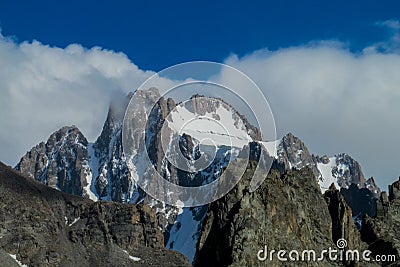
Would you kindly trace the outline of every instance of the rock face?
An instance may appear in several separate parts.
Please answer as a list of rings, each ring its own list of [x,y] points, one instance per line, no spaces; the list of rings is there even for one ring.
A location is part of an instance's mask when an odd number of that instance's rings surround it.
[[[324,197],[319,193],[319,189],[311,169],[307,168],[291,171],[281,176],[276,170],[272,170],[262,185],[254,193],[249,192],[249,181],[255,168],[255,164],[251,162],[242,179],[232,191],[222,198],[210,204],[209,210],[204,221],[198,245],[198,251],[194,266],[282,266],[282,262],[278,261],[276,257],[272,261],[260,262],[257,257],[257,252],[266,245],[269,250],[287,249],[289,251],[293,249],[302,250],[306,248],[319,251],[323,248],[336,247],[333,242],[331,228],[332,222],[330,211],[325,203]],[[335,196],[329,197],[331,209],[339,210],[341,205],[347,208],[343,217],[339,219],[346,230],[351,229],[357,232],[352,222],[350,210],[337,190],[332,192]],[[341,262],[300,262],[285,262],[285,266],[337,266],[342,266]],[[352,246],[360,243],[359,237],[355,234],[342,236],[349,238]],[[334,202],[335,197],[340,201],[340,205]]]
[[[313,158],[305,144],[299,138],[295,136],[291,133],[287,133],[282,139],[278,147],[277,151],[278,155],[278,161],[282,162],[288,170],[293,168],[298,169],[308,166],[312,169],[314,174],[317,177],[321,175],[317,168],[316,164],[313,159]]]
[[[357,229],[354,223],[352,216],[352,211],[350,207],[347,203],[343,195],[332,185],[329,190],[324,193],[324,197],[328,206],[329,211],[332,222],[332,239],[335,244],[339,239],[344,238],[347,242],[347,249],[358,249],[360,250],[367,247],[361,241],[360,234]]]
[[[87,150],[88,142],[81,132],[75,126],[64,127],[52,134],[48,139],[46,143],[42,142],[32,149],[26,155],[22,157],[16,168],[16,169],[49,186],[70,194],[87,196],[83,189],[86,184],[86,175],[90,170],[88,163],[88,155]]]
[[[375,196],[369,189],[365,188],[358,188],[355,184],[351,184],[349,188],[341,188],[340,191],[346,201],[347,204],[351,207],[352,211],[353,220],[354,220],[358,228],[361,229],[362,225],[362,219],[366,214],[371,217],[376,217],[376,200]]]
[[[0,163],[0,246],[4,252],[14,255],[18,261],[29,266],[130,266],[134,265],[147,266],[152,265],[161,266],[168,262],[170,266],[189,266],[188,260],[178,253],[164,249],[164,245],[162,232],[158,229],[155,214],[149,207],[142,205],[129,205],[107,202],[93,202],[87,199],[66,194],[45,186],[29,178],[22,176],[11,169]],[[4,253],[0,253],[0,258],[4,256]]]
[[[392,202],[393,201],[397,199],[400,199],[400,176],[398,180],[389,186],[389,198]]]
[[[400,179],[389,186],[389,197],[385,191],[383,191],[377,203],[377,216],[374,218],[367,216],[363,217],[363,227],[361,230],[361,234],[364,241],[368,243],[370,249],[373,253],[373,255],[385,255],[388,260],[382,263],[383,266],[400,266],[400,196],[398,193],[400,183]]]
[[[343,153],[336,156],[336,166],[332,172],[339,177],[338,182],[341,188],[350,186],[351,184],[355,184],[363,188],[366,181],[364,176],[362,172],[360,164],[348,155]]]

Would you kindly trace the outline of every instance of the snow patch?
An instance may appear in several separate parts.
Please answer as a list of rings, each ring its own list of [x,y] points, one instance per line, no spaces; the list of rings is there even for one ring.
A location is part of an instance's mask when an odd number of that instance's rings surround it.
[[[168,125],[173,129],[181,134],[185,133],[198,140],[211,139],[218,146],[224,145],[229,146],[242,147],[252,140],[247,131],[245,126],[234,111],[228,109],[222,105],[217,108],[215,112],[208,112],[201,116],[190,111],[182,104],[176,107],[174,111],[171,112]]]
[[[321,177],[318,180],[319,185],[322,192],[323,193],[327,190],[328,190],[331,184],[334,183],[335,187],[338,189],[340,188],[337,179],[338,178],[333,175],[333,170],[336,166],[336,157],[333,157],[329,158],[329,162],[327,164],[321,163],[317,163],[317,167],[320,173],[321,173]]]
[[[88,152],[88,163],[89,171],[87,172],[86,179],[87,185],[83,188],[85,193],[86,193],[91,200],[97,201],[99,198],[98,194],[96,193],[95,184],[95,179],[97,178],[98,174],[99,162],[96,156],[95,155],[95,151],[93,146],[94,144],[93,143],[89,143],[87,148]]]
[[[80,218],[75,218],[73,222],[68,225],[70,227],[76,223],[78,221],[79,221]]]
[[[141,259],[141,258],[129,255],[129,254],[126,250],[122,250],[128,255],[129,259],[130,259],[134,261],[140,261]]]
[[[199,234],[201,230],[201,227],[204,216],[198,220],[194,218],[192,209],[188,208],[183,208],[183,211],[176,218],[175,222],[170,231],[170,236],[167,243],[166,248],[178,251],[187,257],[192,264],[194,259],[196,251],[196,246],[198,242]],[[197,209],[201,209],[203,207],[197,207]]]
[[[30,267],[27,265],[23,264],[18,260],[17,259],[17,255],[13,254],[9,254],[18,264],[19,266],[24,267]]]

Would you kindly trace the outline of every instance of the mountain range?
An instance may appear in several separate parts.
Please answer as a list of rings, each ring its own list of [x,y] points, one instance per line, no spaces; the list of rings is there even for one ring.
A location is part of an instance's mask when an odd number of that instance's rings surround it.
[[[130,114],[132,143],[130,153],[132,157],[128,158],[123,148],[123,124],[125,112],[133,94],[111,103],[102,131],[96,141],[91,144],[76,126],[66,126],[51,134],[47,140],[35,146],[23,156],[13,170],[1,164],[1,187],[9,196],[2,203],[15,201],[15,210],[25,210],[17,215],[8,207],[2,221],[9,221],[24,216],[20,224],[2,224],[0,243],[6,254],[14,255],[18,261],[29,266],[68,266],[67,262],[72,263],[70,251],[76,245],[82,258],[76,257],[76,266],[93,266],[118,264],[111,259],[122,257],[117,266],[143,265],[161,266],[164,259],[178,266],[191,264],[195,266],[258,266],[257,251],[265,245],[276,249],[284,247],[313,249],[333,247],[339,239],[346,238],[349,249],[369,249],[375,254],[389,251],[399,257],[399,245],[396,227],[400,220],[397,216],[400,196],[398,182],[390,186],[389,195],[378,187],[373,178],[365,178],[359,163],[348,154],[343,153],[332,156],[311,154],[305,144],[290,132],[278,140],[263,141],[262,133],[228,103],[196,94],[185,103],[175,103],[174,99],[161,97],[155,88],[135,92],[135,100],[142,104]],[[136,183],[151,173],[143,163],[145,149],[155,170],[165,179],[181,186],[200,186],[217,180],[231,161],[238,166],[245,164],[243,177],[228,194],[209,204],[193,207],[179,207],[166,204],[151,197]],[[215,157],[207,168],[195,173],[179,168],[172,162],[178,150],[190,161],[201,156],[201,141],[207,137],[217,141]],[[256,191],[249,190],[251,177],[262,154],[273,163],[271,169]],[[223,128],[195,125],[175,134],[191,116],[204,116],[223,123]],[[29,225],[25,211],[35,210],[30,217],[39,224],[51,217],[49,224],[54,230],[46,236],[39,229]],[[165,132],[170,133],[169,140],[176,140],[175,145],[164,151]],[[324,266],[350,266],[356,262],[326,262]],[[245,163],[239,156],[246,146],[250,152],[249,161]],[[51,252],[46,238],[56,238],[58,244]],[[36,210],[32,200],[28,200],[31,193],[42,205]],[[282,266],[280,261],[272,261],[269,266]],[[147,103],[157,102],[152,109],[147,108]],[[320,266],[314,262],[304,266]],[[25,190],[19,191],[14,182]],[[32,251],[32,246],[43,248]],[[104,255],[96,260],[97,253]],[[150,118],[146,124],[144,116]],[[44,215],[34,215],[35,211]],[[145,234],[138,236],[137,231]]]

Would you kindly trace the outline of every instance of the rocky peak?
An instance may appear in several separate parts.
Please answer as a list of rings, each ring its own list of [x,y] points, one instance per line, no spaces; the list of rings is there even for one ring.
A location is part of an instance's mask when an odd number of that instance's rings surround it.
[[[88,157],[87,148],[88,142],[79,129],[74,126],[66,126],[55,132],[51,135],[45,143],[41,143],[26,153],[17,165],[16,169],[47,185],[65,192],[78,195],[82,195],[85,184],[85,178],[88,171],[87,161]]]
[[[400,209],[399,192],[400,178],[399,180],[390,185],[389,186],[389,196],[386,191],[381,192],[379,199],[376,200],[377,212],[377,217],[372,217],[367,215],[363,219],[363,226],[361,230],[361,235],[364,241],[369,245],[368,249],[372,251],[372,255],[394,255],[396,263],[392,263],[393,260],[382,264],[385,266],[398,266],[400,257]]]
[[[320,173],[318,180],[322,190],[323,191],[327,190],[330,184],[334,183],[337,188],[343,188],[348,189],[354,183],[359,189],[365,188],[372,192],[375,198],[379,198],[380,190],[376,184],[373,177],[366,180],[362,171],[361,166],[358,162],[346,153],[342,153],[332,157],[322,156],[323,157],[313,155],[313,159]]]
[[[198,140],[194,140],[191,136],[184,133],[183,134],[180,138],[179,145],[181,151],[184,157],[189,160],[195,160],[199,158],[200,156],[199,146],[197,144],[199,143]]]
[[[338,182],[341,187],[348,187],[352,184],[356,184],[358,187],[363,188],[366,181],[362,171],[359,163],[346,153],[342,153],[337,155],[336,156],[336,165],[332,171],[335,176],[338,177]]]
[[[400,199],[400,176],[399,179],[395,182],[390,185],[389,186],[389,199],[392,201]]]
[[[203,116],[207,113],[215,113],[216,111],[222,103],[226,104],[225,103],[216,99],[203,96],[203,95],[196,94],[191,97],[189,101],[185,102],[185,106],[190,112]],[[224,107],[227,108],[229,107]]]
[[[258,189],[253,192],[249,191],[250,180],[255,169],[256,163],[251,161],[243,177],[235,187],[226,195],[215,202],[211,203],[203,224],[198,244],[198,251],[194,266],[257,266],[265,264],[269,266],[282,266],[282,262],[277,260],[261,262],[257,259],[257,252],[267,247],[268,251],[282,249],[289,250],[299,248],[313,249],[319,251],[323,248],[335,247],[332,239],[330,210],[324,200],[311,169],[307,167],[300,170],[292,170],[282,174],[273,168]],[[337,190],[333,194],[330,204],[332,210],[337,210],[341,214],[338,224],[342,227],[338,235],[342,234],[349,240],[351,249],[359,248],[360,240],[351,218],[351,211]],[[290,266],[341,266],[341,262],[314,262],[310,261],[306,263],[297,262]]]
[[[217,109],[222,108],[229,111],[232,115],[235,121],[235,126],[240,128],[240,122],[243,122],[246,131],[250,136],[252,140],[256,141],[260,141],[263,139],[261,131],[256,127],[250,123],[246,117],[242,114],[238,112],[235,108],[221,98],[213,98],[197,94],[196,94],[191,97],[189,101],[185,102],[186,109],[193,113],[198,115],[203,116],[207,113],[213,114],[214,119],[219,120],[221,119]]]
[[[367,247],[361,240],[361,236],[354,223],[352,215],[352,210],[341,193],[333,185],[324,193],[324,197],[328,207],[332,224],[332,239],[335,244],[340,239],[345,239],[347,242],[347,247],[344,249],[356,249],[360,250]]]
[[[376,199],[377,198],[378,198],[381,192],[381,190],[377,184],[376,183],[373,177],[369,177],[364,184],[364,187],[368,189],[372,192]]]
[[[313,158],[304,142],[299,138],[295,136],[291,133],[287,133],[281,140],[277,148],[278,161],[284,164],[286,169],[293,169],[291,168],[299,169],[303,168],[307,166],[313,170],[315,177],[320,177],[320,173]]]

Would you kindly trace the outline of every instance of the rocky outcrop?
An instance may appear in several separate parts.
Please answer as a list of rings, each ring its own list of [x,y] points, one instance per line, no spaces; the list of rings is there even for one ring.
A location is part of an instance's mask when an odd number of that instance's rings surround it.
[[[366,215],[363,220],[363,227],[361,230],[362,239],[369,244],[369,249],[373,252],[373,256],[380,255],[386,256],[387,261],[382,263],[383,266],[400,266],[400,196],[398,193],[400,183],[400,179],[389,186],[389,196],[385,191],[381,193],[380,197],[377,201],[377,216],[374,218]]]
[[[349,188],[340,188],[340,192],[343,196],[347,204],[351,207],[353,219],[359,229],[361,229],[362,225],[362,219],[366,214],[371,217],[376,217],[376,200],[375,196],[369,189],[365,188],[358,188],[356,184],[351,184]]]
[[[220,199],[210,204],[209,210],[203,223],[202,230],[198,245],[198,251],[194,266],[282,266],[282,262],[275,257],[272,261],[262,262],[258,260],[257,253],[266,246],[270,250],[286,249],[291,250],[313,249],[318,252],[323,248],[336,248],[331,238],[331,217],[327,206],[317,184],[311,168],[291,171],[283,175],[273,169],[258,189],[251,193],[249,189],[249,184],[256,166],[255,162],[250,162],[245,174],[238,184],[226,195]],[[321,262],[288,262],[284,266],[339,266],[341,262],[331,262],[327,261]],[[353,222],[348,222],[350,228]]]
[[[394,182],[393,184],[389,185],[389,199],[392,201],[399,200],[400,198],[400,176],[398,180],[399,181]]]
[[[15,168],[25,174],[51,187],[56,188],[64,192],[76,195],[85,195],[83,188],[86,184],[86,176],[90,169],[88,165],[88,153],[87,148],[88,142],[81,132],[74,126],[69,127],[64,127],[52,134],[44,144],[44,141],[33,148],[23,156]]]
[[[376,183],[373,177],[369,177],[364,184],[364,188],[366,188],[370,190],[376,199],[379,198],[381,191],[381,190],[377,184]]]
[[[90,157],[91,175],[92,185],[91,190],[97,198],[95,199],[110,200],[125,203],[129,202],[127,192],[132,191],[134,186],[131,180],[128,168],[125,161],[123,160],[121,130],[124,113],[129,101],[130,94],[128,97],[122,97],[114,100],[110,105],[105,123],[104,123],[102,131],[100,135],[94,143],[89,145]]]
[[[347,245],[346,249],[356,249],[360,250],[367,247],[361,241],[360,234],[354,223],[352,216],[352,211],[350,207],[347,203],[343,195],[337,190],[333,184],[324,194],[325,201],[326,201],[332,222],[332,239],[335,244],[339,239],[344,239],[347,241]]]
[[[360,165],[359,163],[347,154],[344,153],[336,155],[336,165],[333,170],[333,174],[335,174],[339,178],[338,182],[341,188],[350,186],[352,184],[356,184],[358,187],[363,188],[366,181]]]
[[[277,149],[278,157],[278,161],[283,163],[285,166],[285,168],[289,170],[293,168],[296,169],[300,169],[307,166],[313,170],[315,177],[319,177],[320,173],[313,158],[304,142],[302,141],[291,133],[287,133],[282,139]]]
[[[0,163],[0,247],[7,253],[15,256],[18,261],[29,266],[131,266],[135,265],[146,266],[162,266],[167,262],[172,266],[189,266],[187,260],[177,252],[169,251],[163,248],[164,244],[162,232],[158,229],[155,214],[149,207],[142,205],[129,205],[107,202],[93,202],[87,199],[66,194],[45,186],[29,178],[22,176],[10,168]]]

